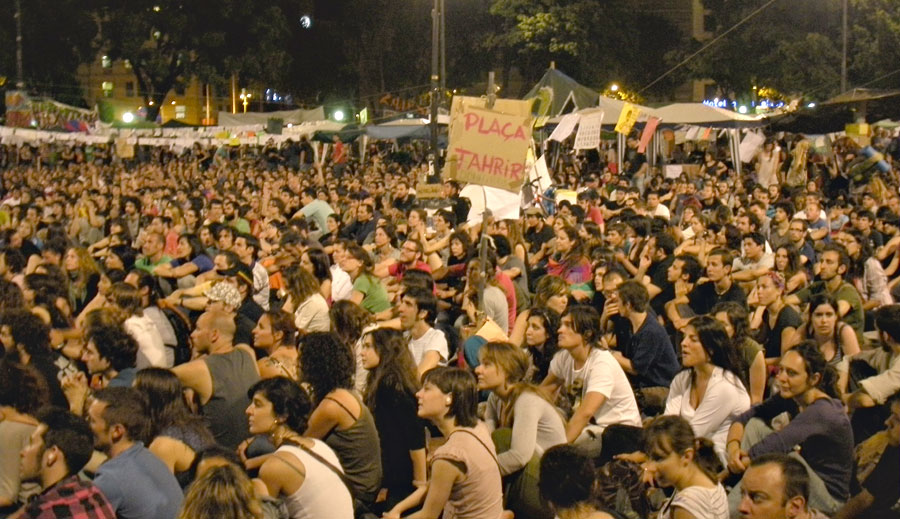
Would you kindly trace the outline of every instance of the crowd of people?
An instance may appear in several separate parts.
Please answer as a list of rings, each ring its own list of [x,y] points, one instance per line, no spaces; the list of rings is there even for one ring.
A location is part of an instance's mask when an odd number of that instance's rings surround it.
[[[679,144],[668,159],[700,166],[672,179],[650,164],[630,137],[622,166],[600,153],[560,153],[552,168],[556,186],[577,192],[575,203],[544,193],[524,204],[522,219],[470,218],[470,204],[456,181],[444,181],[439,202],[418,200],[413,188],[430,173],[422,146],[374,141],[362,160],[338,137],[327,156],[315,155],[308,140],[227,150],[146,148],[123,160],[103,146],[0,146],[0,445],[0,516],[47,519],[478,518],[605,518],[722,519],[889,518],[900,514],[900,243],[900,136],[880,132],[871,143],[895,169],[880,172],[848,138],[818,150],[803,136],[772,135],[756,159],[738,175],[724,146]]]

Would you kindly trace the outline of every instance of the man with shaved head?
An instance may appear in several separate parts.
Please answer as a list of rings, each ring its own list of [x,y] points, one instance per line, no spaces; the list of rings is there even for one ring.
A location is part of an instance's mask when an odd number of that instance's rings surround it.
[[[255,355],[251,347],[245,344],[234,346],[235,322],[233,313],[217,309],[205,311],[198,319],[191,337],[196,359],[176,367],[172,370],[185,387],[194,389],[201,407],[201,411],[218,443],[229,448],[236,448],[249,434],[246,418],[244,412],[249,403],[247,391],[259,378]]]

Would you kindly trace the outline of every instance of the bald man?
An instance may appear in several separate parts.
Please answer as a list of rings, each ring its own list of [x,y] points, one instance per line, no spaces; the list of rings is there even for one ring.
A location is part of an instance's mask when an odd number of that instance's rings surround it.
[[[249,434],[245,410],[249,404],[247,390],[260,379],[254,352],[246,343],[235,346],[233,342],[236,329],[234,319],[234,314],[220,310],[208,310],[199,317],[191,337],[195,360],[176,367],[172,370],[185,387],[193,389],[201,406],[201,411],[218,443],[232,449],[236,448]]]

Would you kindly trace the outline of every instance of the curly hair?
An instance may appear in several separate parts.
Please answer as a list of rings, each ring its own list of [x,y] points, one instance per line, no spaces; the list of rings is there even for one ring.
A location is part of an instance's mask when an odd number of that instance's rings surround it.
[[[309,394],[295,382],[285,377],[275,377],[261,380],[251,386],[247,393],[249,399],[252,400],[254,395],[259,393],[267,400],[272,403],[273,414],[277,417],[283,419],[286,426],[296,432],[301,433],[306,430],[312,409],[312,405]]]
[[[299,353],[301,373],[301,380],[309,384],[314,402],[317,406],[330,392],[338,388],[353,389],[356,365],[353,352],[350,346],[340,341],[335,333],[327,332],[315,332],[305,335],[299,342]]]
[[[14,408],[17,412],[32,415],[43,406],[49,404],[50,400],[49,390],[46,381],[40,373],[30,366],[24,366],[14,362],[10,359],[1,359],[0,364],[0,405]]]

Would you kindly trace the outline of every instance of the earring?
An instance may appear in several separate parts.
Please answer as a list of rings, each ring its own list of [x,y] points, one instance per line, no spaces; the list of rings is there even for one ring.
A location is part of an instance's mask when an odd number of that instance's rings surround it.
[[[449,397],[448,396],[445,400],[445,404],[449,406],[452,402],[452,399]]]

